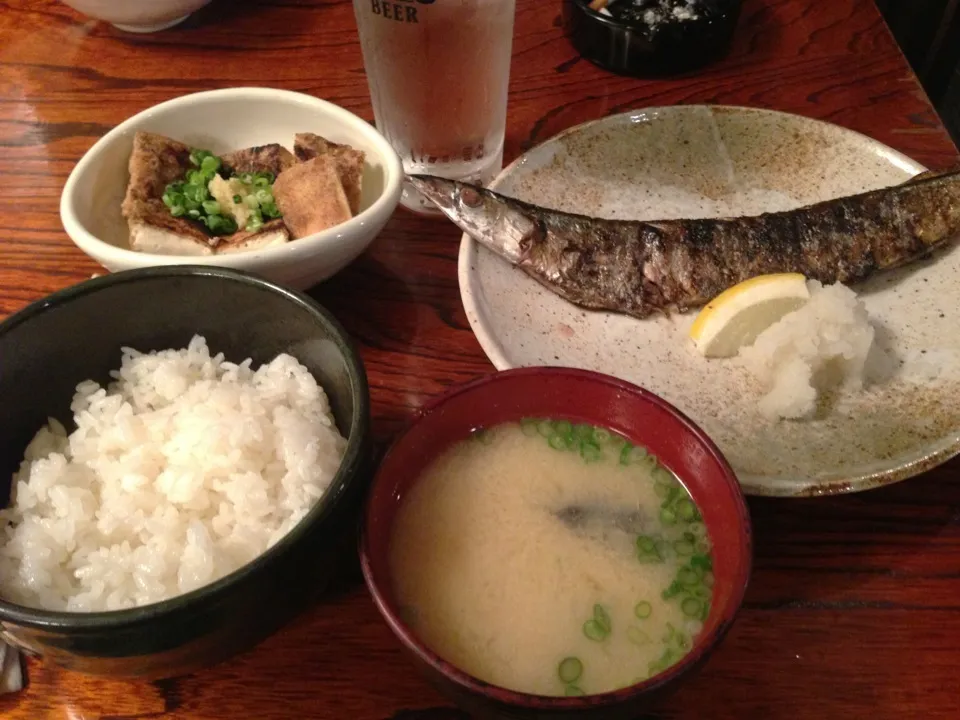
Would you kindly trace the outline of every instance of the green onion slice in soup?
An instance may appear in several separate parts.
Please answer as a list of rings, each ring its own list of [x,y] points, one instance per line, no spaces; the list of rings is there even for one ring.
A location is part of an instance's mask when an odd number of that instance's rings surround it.
[[[583,671],[583,663],[576,657],[567,657],[562,660],[558,667],[558,673],[560,680],[564,683],[568,684],[576,682],[581,676]]]

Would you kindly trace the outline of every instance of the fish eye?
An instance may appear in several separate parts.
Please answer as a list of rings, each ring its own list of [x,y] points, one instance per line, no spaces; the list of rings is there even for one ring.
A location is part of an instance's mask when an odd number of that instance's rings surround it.
[[[467,187],[462,189],[460,194],[461,202],[466,206],[470,208],[479,208],[482,204],[482,198],[479,192],[475,189],[471,187]]]

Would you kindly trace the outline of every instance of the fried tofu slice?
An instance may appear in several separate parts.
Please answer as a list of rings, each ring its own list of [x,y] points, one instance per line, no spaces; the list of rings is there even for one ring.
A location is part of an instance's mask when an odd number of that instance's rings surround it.
[[[336,149],[351,147],[347,145],[334,143],[321,136],[311,133],[297,133],[294,137],[294,154],[299,161],[305,162],[321,155],[325,155]]]
[[[273,186],[274,199],[286,225],[294,238],[298,239],[340,224],[353,216],[337,171],[336,161],[329,155],[322,155],[309,161],[295,164],[278,176]]]
[[[190,148],[184,144],[155,133],[137,132],[134,137],[133,149],[128,164],[130,178],[121,208],[122,216],[127,219],[130,231],[129,242],[132,249],[146,253],[188,255],[208,255],[213,253],[211,238],[194,224],[183,218],[174,218],[162,200],[166,186],[182,177],[191,166],[189,158]]]
[[[275,176],[297,163],[296,157],[288,150],[281,145],[275,143],[233,151],[221,156],[224,169],[228,172],[235,174],[262,172],[272,172]]]
[[[129,242],[131,249],[141,252],[153,254],[198,256],[211,255],[217,238],[213,238],[188,221],[173,217],[162,201],[149,201],[141,207],[145,212],[128,218],[129,232]]]
[[[294,150],[297,159],[303,162],[325,155],[330,155],[335,159],[338,174],[348,200],[352,214],[356,215],[360,209],[360,204],[365,153],[348,145],[334,143],[318,135],[311,133],[299,133],[295,135]]]
[[[190,148],[185,144],[158,134],[139,131],[134,136],[133,147],[128,165],[130,177],[122,207],[122,211],[125,217],[140,212],[139,203],[152,200],[160,200],[167,185],[181,178],[187,170],[192,167],[189,160]]]
[[[182,217],[178,218],[171,215],[162,198],[167,185],[181,179],[192,167],[189,146],[167,137],[153,133],[137,132],[128,166],[130,178],[121,210],[129,225],[129,243],[132,250],[153,254],[199,256],[245,251],[284,243],[289,240],[289,233],[281,220],[271,221],[255,232],[240,230],[230,236],[212,236],[201,226]],[[225,166],[227,157],[240,169],[236,172],[280,172],[296,163],[294,155],[278,144],[240,150],[223,157]]]

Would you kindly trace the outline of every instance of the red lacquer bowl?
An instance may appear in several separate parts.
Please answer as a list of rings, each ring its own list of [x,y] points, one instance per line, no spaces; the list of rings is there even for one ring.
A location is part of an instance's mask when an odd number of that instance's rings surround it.
[[[608,720],[635,718],[690,676],[722,640],[739,610],[750,577],[752,552],[749,514],[737,478],[716,446],[696,425],[665,401],[638,387],[601,374],[567,368],[529,368],[496,373],[450,391],[423,408],[386,454],[372,485],[364,514],[360,545],[361,564],[366,582],[380,613],[432,683],[465,710],[482,717],[529,718],[594,718]],[[526,417],[544,417],[588,423],[617,431],[653,453],[686,484],[702,514],[713,546],[714,594],[708,619],[693,648],[681,661],[664,672],[634,686],[608,693],[579,697],[547,697],[521,693],[490,685],[461,671],[429,650],[400,618],[393,592],[388,555],[393,520],[404,496],[432,460],[448,446],[466,437],[472,430]]]

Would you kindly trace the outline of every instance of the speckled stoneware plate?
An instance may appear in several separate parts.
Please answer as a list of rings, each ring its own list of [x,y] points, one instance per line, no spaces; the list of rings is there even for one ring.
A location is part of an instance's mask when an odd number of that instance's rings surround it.
[[[858,287],[878,331],[875,355],[870,359],[878,378],[861,393],[836,396],[829,409],[810,421],[769,421],[756,410],[760,389],[736,359],[707,361],[695,352],[686,334],[695,313],[639,320],[619,315],[585,311],[571,305],[465,236],[459,253],[460,288],[468,319],[487,355],[498,369],[539,365],[562,365],[604,372],[641,385],[674,404],[703,427],[725,452],[748,494],[782,496],[807,496],[859,491],[905,479],[941,463],[960,451],[960,249],[956,246],[902,270],[881,274]],[[502,172],[491,186],[503,193],[549,207],[604,217],[644,219],[746,215],[785,209],[899,183],[925,169],[908,158],[864,136],[833,125],[783,113],[734,107],[681,106],[634,111],[575,127],[525,154]]]

